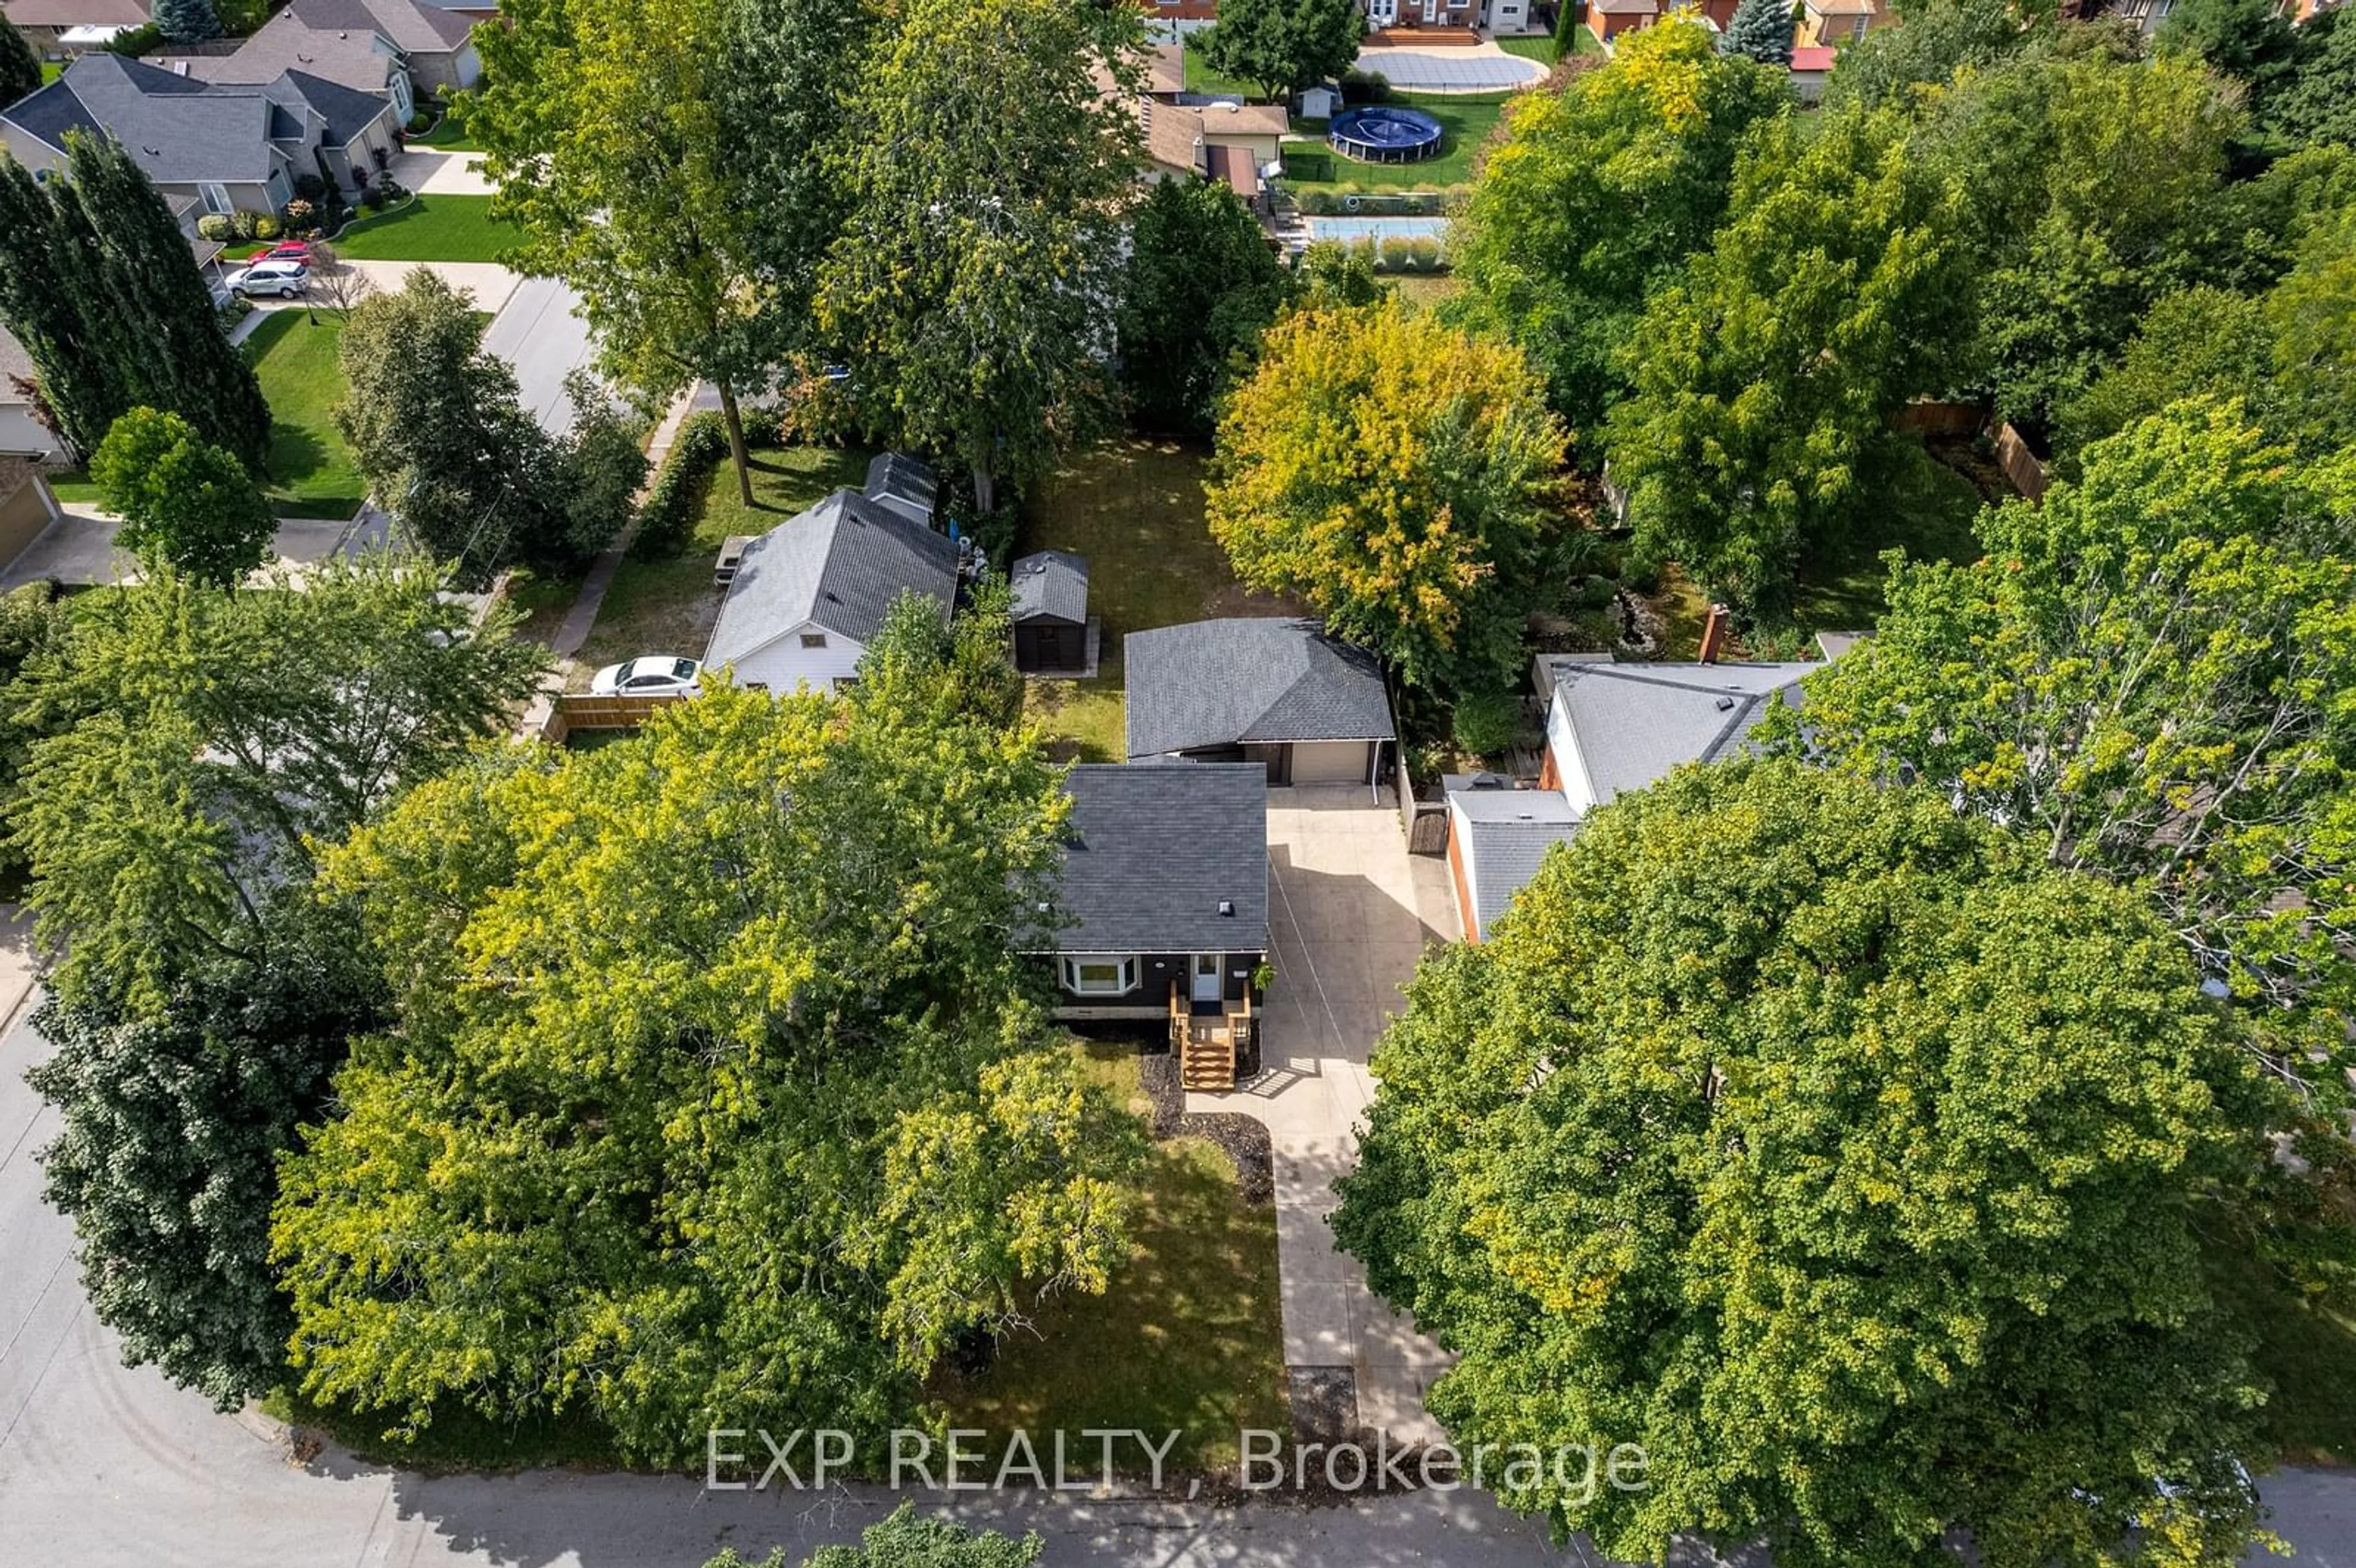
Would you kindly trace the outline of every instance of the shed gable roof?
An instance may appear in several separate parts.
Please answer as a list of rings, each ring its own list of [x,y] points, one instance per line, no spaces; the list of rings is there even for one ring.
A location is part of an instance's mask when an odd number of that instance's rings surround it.
[[[1089,566],[1087,557],[1048,549],[1013,560],[1010,571],[1012,619],[1018,623],[1044,617],[1081,624],[1087,621]]]

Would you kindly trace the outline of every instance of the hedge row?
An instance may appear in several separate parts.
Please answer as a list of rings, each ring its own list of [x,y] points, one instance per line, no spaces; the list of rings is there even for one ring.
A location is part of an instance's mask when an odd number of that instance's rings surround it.
[[[725,421],[718,411],[705,411],[691,414],[680,427],[667,458],[640,507],[631,554],[640,560],[672,557],[685,549],[691,537],[705,481],[728,458],[730,448]],[[782,415],[773,411],[748,408],[741,412],[748,447],[773,447],[783,443]]]

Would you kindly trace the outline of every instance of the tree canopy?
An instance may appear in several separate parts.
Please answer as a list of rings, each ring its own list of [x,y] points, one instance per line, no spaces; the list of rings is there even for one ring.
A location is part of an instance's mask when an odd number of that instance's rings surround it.
[[[802,1563],[801,1568],[1031,1568],[1044,1552],[1044,1543],[1034,1532],[1017,1541],[993,1531],[969,1531],[944,1519],[917,1517],[913,1503],[903,1503],[889,1518],[863,1531],[860,1546],[830,1545],[819,1548]],[[775,1550],[756,1565],[730,1548],[710,1560],[703,1568],[787,1568],[783,1549]]]
[[[1463,290],[1451,306],[1451,320],[1513,336],[1546,375],[1551,403],[1582,439],[1591,438],[1607,408],[1625,392],[1628,375],[1617,357],[1634,329],[1647,293],[1703,247],[1724,216],[1738,149],[1750,128],[1789,109],[1791,93],[1781,77],[1748,59],[1721,57],[1703,27],[1676,21],[1624,35],[1611,63],[1578,76],[1564,91],[1521,93],[1506,108],[1505,134],[1491,149],[1451,240],[1451,261]]]
[[[1143,19],[1130,6],[1073,6],[1057,0],[914,0],[886,56],[867,73],[850,112],[866,132],[847,157],[851,218],[821,273],[817,308],[823,326],[854,368],[851,389],[869,417],[899,443],[947,457],[969,470],[979,507],[990,511],[1001,479],[1017,488],[1041,475],[1064,443],[1090,426],[1107,403],[1101,364],[1104,305],[1118,291],[1119,228],[1141,162],[1137,119],[1119,96],[1101,91],[1100,75],[1133,84]]]
[[[2265,123],[2271,129],[2304,144],[2356,146],[2356,30],[2335,7],[2319,10],[2297,28],[2290,67],[2265,101]]]
[[[1260,336],[1295,293],[1292,279],[1269,248],[1258,220],[1225,184],[1207,180],[1165,180],[1155,185],[1134,213],[1116,325],[1124,378],[1131,395],[1133,418],[1149,430],[1210,433],[1217,399],[1238,371],[1248,369]]]
[[[1794,25],[1792,8],[1774,0],[1740,0],[1726,31],[1722,46],[1727,52],[1740,55],[1766,66],[1788,68],[1792,60]]]
[[[2325,496],[2229,401],[2179,402],[2086,449],[2082,479],[2054,485],[2040,507],[2017,501],[1982,515],[1983,559],[1966,565],[1895,562],[1877,636],[1807,681],[1807,738],[1780,717],[1769,731],[1861,776],[1925,780],[1973,815],[2010,824],[2054,864],[2144,891],[2209,975],[2272,1019],[2296,1000],[2345,1008],[2356,974],[2348,958],[2356,927],[2356,569],[2344,539],[2345,496]],[[2293,1011],[2268,1049],[2280,1074],[2335,1093],[2329,1060],[2345,1047],[2327,1016],[2313,1039]]]
[[[10,106],[42,86],[43,75],[39,58],[19,30],[4,16],[0,16],[0,106]]]
[[[636,741],[581,754],[501,751],[419,787],[327,858],[325,884],[358,906],[395,995],[398,1027],[360,1042],[334,1084],[343,1112],[283,1167],[274,1246],[296,1312],[296,1360],[307,1396],[416,1429],[449,1407],[503,1420],[575,1411],[604,1424],[625,1456],[647,1463],[700,1462],[706,1428],[831,1426],[870,1438],[912,1413],[919,1381],[959,1336],[1003,1329],[1056,1289],[1102,1290],[1120,1260],[1142,1130],[1054,1044],[1022,947],[1052,909],[1066,800],[1033,735],[898,697],[905,676],[837,699],[723,689],[667,709]]]
[[[276,524],[263,495],[235,454],[204,441],[179,415],[135,407],[116,420],[88,464],[111,509],[123,518],[116,542],[148,562],[162,561],[200,582],[230,586],[268,560]]]
[[[1950,810],[1941,795],[1773,762],[1683,771],[1591,814],[1481,944],[1443,947],[1425,960],[1372,1064],[1380,1085],[1333,1228],[1382,1294],[1462,1358],[1427,1396],[1457,1446],[1642,1444],[1647,1486],[1629,1490],[1491,1463],[1483,1478],[1509,1505],[1587,1532],[1613,1559],[1659,1560],[1688,1531],[1731,1549],[1767,1540],[1779,1564],[1912,1565],[1946,1560],[1943,1533],[1965,1529],[1989,1564],[2124,1563],[2130,1520],[2143,1526],[2136,1563],[2230,1563],[2253,1532],[2254,1504],[2231,1470],[2259,1395],[2205,1285],[2196,1229],[2205,1207],[2262,1163],[2263,1089],[2200,996],[2186,953],[2135,891],[2049,870],[2018,837]]]
[[[1214,25],[1189,40],[1189,48],[1199,48],[1206,64],[1220,73],[1260,85],[1269,97],[1285,103],[1306,89],[1341,77],[1355,62],[1366,25],[1365,7],[1355,0],[1223,0]]]
[[[73,133],[65,178],[42,179],[15,160],[0,160],[0,315],[36,366],[40,391],[71,452],[85,457],[95,450],[116,418],[141,405],[180,415],[206,440],[260,471],[268,448],[271,415],[251,368],[224,335],[176,218],[125,148],[113,139]]]
[[[1784,611],[1798,559],[1841,538],[1873,491],[1872,468],[1893,450],[1890,417],[1958,365],[1970,332],[1970,254],[1963,240],[1961,196],[1951,180],[1910,152],[1893,112],[1848,111],[1804,132],[1787,118],[1761,128],[1744,151],[1727,223],[1681,277],[1655,292],[1622,355],[1635,390],[1611,411],[1603,443],[1616,480],[1626,488],[1641,549],[1681,561],[1707,588],[1744,610],[1772,620]]]
[[[311,903],[311,856],[418,779],[443,769],[535,683],[541,652],[511,637],[512,616],[445,601],[425,564],[381,560],[311,566],[300,592],[283,579],[233,593],[163,572],[138,587],[86,596],[30,656],[10,695],[14,727],[33,732],[13,821],[32,864],[38,936],[57,960],[37,1025],[58,1051],[31,1081],[58,1107],[62,1129],[43,1154],[48,1198],[74,1221],[85,1283],[99,1317],[122,1336],[124,1354],[230,1407],[282,1381],[291,1315],[266,1260],[275,1159],[324,1106],[327,1080],[352,1031],[380,1023],[384,991],[348,915]]]
[[[1227,399],[1207,485],[1209,526],[1247,585],[1299,599],[1323,615],[1334,634],[1376,649],[1412,684],[1440,691],[1493,684],[1518,663],[1522,622],[1553,529],[1548,507],[1566,442],[1533,369],[1508,342],[1457,331],[1390,301],[1369,308],[1295,311],[1269,331],[1258,369]]]
[[[2009,0],[1921,0],[1898,6],[1902,25],[1871,29],[1865,37],[1841,49],[1821,100],[1826,111],[1894,106],[1910,109],[1965,69],[1986,69],[2051,36],[2054,25],[2051,16],[2024,16]]]

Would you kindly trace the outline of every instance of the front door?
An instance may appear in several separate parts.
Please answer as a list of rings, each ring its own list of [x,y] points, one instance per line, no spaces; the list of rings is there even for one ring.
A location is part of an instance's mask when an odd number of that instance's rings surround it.
[[[1223,1000],[1223,954],[1201,954],[1194,956],[1193,963],[1192,999],[1198,1003],[1217,1003]]]

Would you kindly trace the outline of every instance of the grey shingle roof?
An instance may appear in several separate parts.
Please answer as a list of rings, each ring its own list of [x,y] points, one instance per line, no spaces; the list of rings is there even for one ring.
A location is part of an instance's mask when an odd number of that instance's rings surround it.
[[[272,82],[289,71],[332,82],[352,91],[377,95],[386,102],[394,59],[375,48],[370,32],[326,32],[308,27],[291,10],[281,11],[230,55],[192,57],[187,63],[191,75],[214,83],[256,85]]]
[[[149,7],[139,0],[5,0],[0,6],[0,12],[19,27],[135,27],[149,20]]]
[[[1379,669],[1371,654],[1325,635],[1316,621],[1238,618],[1200,622],[1129,634],[1124,639],[1127,681],[1127,752],[1132,758],[1252,742],[1393,739],[1396,733]]]
[[[19,397],[9,378],[16,377],[32,379],[37,378],[37,369],[30,357],[19,340],[4,325],[0,325],[0,404],[16,403]]]
[[[755,539],[745,549],[714,627],[704,662],[716,665],[743,657],[808,621],[862,644],[872,637],[902,592],[914,591],[933,597],[948,613],[956,587],[957,547],[947,537],[918,526],[845,488]]]
[[[346,147],[373,123],[392,113],[391,101],[306,73],[290,70],[264,90],[276,98],[282,91],[295,96],[321,115],[327,124],[323,144],[331,147]]]
[[[1582,766],[1599,805],[1624,791],[1644,788],[1684,763],[1711,761],[1738,750],[1773,700],[1799,701],[1798,681],[1823,665],[1804,662],[1695,665],[1621,665],[1564,662],[1554,666],[1554,705],[1563,710],[1576,736],[1579,758],[1560,757],[1563,767]]]
[[[868,499],[890,507],[911,521],[929,526],[934,516],[937,492],[937,480],[931,467],[909,453],[888,451],[871,460],[862,491]]]
[[[1473,787],[1471,778],[1451,774],[1442,780],[1448,801],[1464,818],[1457,829],[1467,834],[1469,852],[1462,859],[1481,933],[1487,935],[1494,921],[1506,910],[1515,894],[1535,876],[1547,848],[1570,839],[1579,828],[1580,816],[1558,791]]]
[[[6,118],[47,144],[62,149],[68,131],[79,129],[114,134],[151,179],[165,183],[262,183],[274,167],[269,139],[276,108],[258,89],[220,88],[102,50],[80,57],[58,81],[20,101],[6,112]]]
[[[442,8],[419,5],[411,0],[295,0],[288,8],[307,27],[317,32],[329,33],[374,30],[403,51],[416,53],[452,53],[467,41],[473,23],[468,18]]]
[[[1086,557],[1050,549],[1013,560],[1010,572],[1012,618],[1017,622],[1044,616],[1084,625],[1087,619],[1089,566]]]
[[[1266,770],[1258,764],[1083,764],[1072,768],[1066,785],[1073,800],[1060,901],[1073,923],[1057,934],[1056,949],[1066,953],[1265,952],[1269,942]],[[1218,912],[1223,900],[1233,912]]]

